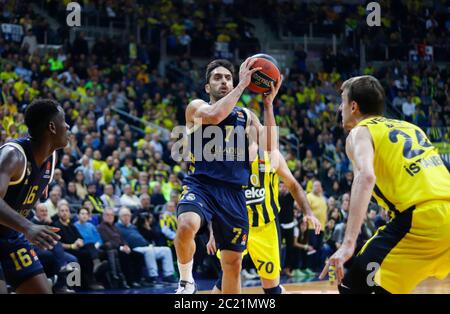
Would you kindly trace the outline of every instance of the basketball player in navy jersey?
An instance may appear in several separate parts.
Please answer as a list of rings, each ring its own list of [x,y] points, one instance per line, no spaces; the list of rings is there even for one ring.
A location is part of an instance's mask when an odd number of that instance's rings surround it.
[[[65,115],[63,109],[55,100],[47,99],[36,99],[28,107],[25,114],[25,123],[28,128],[29,136],[8,142],[0,147],[0,266],[0,292],[6,293],[5,280],[13,287],[17,293],[51,293],[51,289],[41,264],[32,246],[35,245],[43,249],[52,249],[60,238],[56,233],[58,229],[43,225],[35,225],[27,219],[33,207],[47,188],[52,179],[56,161],[56,150],[65,147],[68,142],[68,126],[65,121]]]
[[[222,289],[223,293],[240,293],[240,272],[242,253],[246,246],[249,228],[245,197],[243,189],[248,183],[250,172],[249,143],[257,139],[258,135],[264,136],[261,132],[262,126],[255,114],[245,108],[235,107],[239,99],[250,82],[252,74],[262,68],[251,68],[257,59],[247,58],[240,67],[238,85],[233,88],[234,67],[228,60],[216,60],[207,65],[205,90],[210,96],[209,104],[200,99],[192,100],[185,111],[191,160],[188,177],[183,180],[183,191],[177,208],[178,222],[177,234],[174,242],[177,254],[180,279],[177,294],[191,294],[196,292],[196,287],[192,276],[193,258],[196,247],[194,239],[199,230],[206,230],[211,221],[218,247],[222,253],[221,265],[223,272],[223,280]],[[214,157],[211,161],[205,153],[208,149],[208,140],[216,136],[206,135],[211,130],[220,132],[220,145],[211,150]],[[246,132],[250,130],[256,130],[257,136],[251,136]],[[245,139],[244,145],[239,145],[237,138]]]

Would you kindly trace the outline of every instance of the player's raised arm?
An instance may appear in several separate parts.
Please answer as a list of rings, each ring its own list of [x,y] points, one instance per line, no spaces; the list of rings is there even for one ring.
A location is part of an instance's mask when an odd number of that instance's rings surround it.
[[[350,132],[346,142],[346,149],[348,157],[352,160],[354,168],[355,177],[352,185],[348,219],[344,239],[340,248],[331,256],[320,277],[323,278],[328,270],[329,265],[335,266],[337,283],[340,283],[344,275],[344,270],[343,265],[354,253],[357,238],[364,220],[376,180],[373,163],[374,161],[374,151],[372,139],[369,130],[365,127],[357,127]]]
[[[301,186],[292,174],[284,158],[279,150],[271,152],[271,164],[274,165],[277,173],[281,178],[291,194],[297,203],[301,208],[306,220],[309,220],[314,225],[315,233],[319,235],[322,227],[320,222],[315,216],[312,212],[311,208],[307,199],[305,192]]]
[[[267,140],[267,151],[273,151],[278,149],[278,135],[276,122],[273,109],[273,102],[281,86],[283,79],[284,78],[280,77],[275,86],[271,81],[271,90],[269,93],[263,94],[264,114],[264,127]]]
[[[268,151],[270,152],[278,149],[278,135],[276,123],[274,114],[273,109],[273,101],[277,94],[282,83],[282,79],[280,79],[275,86],[271,82],[271,92],[267,94],[263,95],[264,111],[264,127],[261,123],[259,119],[255,113],[247,109],[245,110],[250,113],[250,129],[248,130],[250,141],[250,145],[254,142],[256,142],[259,148],[264,151]]]
[[[7,192],[9,184],[22,178],[26,164],[25,158],[14,147],[5,146],[0,151],[0,224],[4,225],[19,232],[23,233],[30,242],[44,249],[51,249],[55,245],[57,240],[59,240],[59,236],[53,232],[51,227],[43,225],[37,225],[31,222],[10,207],[3,199]]]
[[[227,94],[225,96],[221,97],[220,93],[226,93],[230,81],[232,87],[232,73],[223,67],[216,68],[208,79],[206,86],[207,91],[210,95],[211,99],[220,98],[209,105],[205,101],[197,99],[192,101],[188,106],[186,110],[186,120],[188,125],[200,123],[203,124],[218,124],[226,118],[231,112],[241,96],[246,87],[250,84],[252,73],[262,69],[259,67],[251,69],[256,59],[248,58],[241,64],[239,74],[239,84]]]

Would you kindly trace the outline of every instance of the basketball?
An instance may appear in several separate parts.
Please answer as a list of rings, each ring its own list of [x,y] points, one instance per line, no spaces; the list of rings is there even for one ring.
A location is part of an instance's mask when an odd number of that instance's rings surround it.
[[[257,54],[251,57],[253,58],[257,58],[256,62],[253,64],[253,68],[256,67],[260,67],[263,69],[256,72],[252,75],[251,82],[248,87],[249,90],[255,93],[263,93],[270,92],[270,82],[276,83],[280,78],[280,73],[277,61],[269,55],[265,54]]]

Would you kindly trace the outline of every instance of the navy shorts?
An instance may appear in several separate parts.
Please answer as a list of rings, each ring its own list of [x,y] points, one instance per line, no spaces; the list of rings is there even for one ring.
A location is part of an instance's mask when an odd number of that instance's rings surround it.
[[[212,182],[202,177],[201,178],[190,176],[183,181],[184,189],[177,207],[177,215],[187,212],[195,212],[199,214],[202,219],[202,228],[207,223],[212,222],[213,230],[218,249],[242,252],[246,248],[249,226],[245,195],[243,189],[230,186],[222,183]]]
[[[39,260],[37,255],[32,246],[28,241],[23,234],[16,233],[16,235],[5,237],[7,238],[0,237],[0,261],[6,282],[14,288],[16,288],[29,279],[44,272],[43,268]]]

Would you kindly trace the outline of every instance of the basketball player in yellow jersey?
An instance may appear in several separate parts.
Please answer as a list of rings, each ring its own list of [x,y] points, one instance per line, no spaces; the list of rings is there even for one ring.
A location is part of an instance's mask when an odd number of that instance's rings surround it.
[[[362,76],[349,79],[342,86],[342,103],[340,107],[342,114],[344,128],[350,131],[346,143],[346,151],[354,166],[355,177],[352,187],[347,227],[343,244],[336,253],[331,256],[321,275],[323,279],[330,265],[335,267],[339,291],[343,293],[410,293],[421,281],[432,276],[442,279],[446,277],[450,271],[450,175],[442,160],[422,130],[413,124],[404,121],[388,119],[381,116],[384,110],[384,91],[378,80],[371,76]],[[343,265],[354,253],[355,243],[365,216],[372,192],[379,205],[389,210],[392,219],[387,225],[380,228],[358,253],[349,271],[344,275]]]

